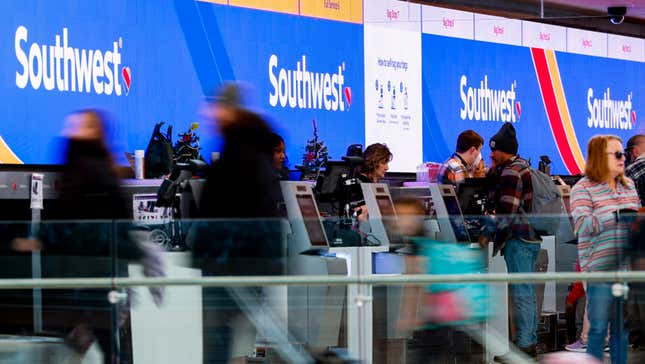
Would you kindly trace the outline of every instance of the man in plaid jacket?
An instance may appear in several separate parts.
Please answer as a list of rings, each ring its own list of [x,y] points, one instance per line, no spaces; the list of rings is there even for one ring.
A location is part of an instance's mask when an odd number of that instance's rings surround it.
[[[506,122],[490,140],[491,158],[495,167],[488,172],[493,187],[489,197],[495,207],[495,213],[488,232],[483,233],[479,241],[486,241],[493,235],[495,243],[494,255],[500,250],[504,256],[508,273],[534,272],[541,241],[529,224],[526,211],[531,211],[533,189],[528,162],[518,156],[518,144],[513,124]],[[535,284],[510,284],[511,311],[516,333],[516,343],[522,351],[531,356],[536,357],[537,331],[537,307]],[[503,362],[504,357],[497,358]]]
[[[627,143],[626,150],[631,161],[625,170],[625,175],[634,181],[642,206],[645,204],[645,135],[639,134],[630,138]]]

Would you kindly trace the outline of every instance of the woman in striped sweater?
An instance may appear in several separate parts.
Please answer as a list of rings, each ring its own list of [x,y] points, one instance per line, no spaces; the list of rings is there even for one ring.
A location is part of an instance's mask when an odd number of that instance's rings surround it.
[[[614,271],[620,269],[622,250],[628,239],[629,226],[618,222],[618,212],[622,210],[637,210],[640,205],[639,198],[632,181],[624,176],[625,160],[621,139],[616,136],[602,135],[591,138],[588,144],[585,176],[573,187],[571,200],[572,214],[578,239],[579,260],[582,272]],[[613,304],[615,300],[611,294],[611,283],[589,283],[587,293],[587,312],[590,323],[587,346],[587,352],[602,361],[603,349],[608,326],[610,326],[610,351],[612,363],[626,363],[627,351],[627,333],[619,331],[615,321]]]

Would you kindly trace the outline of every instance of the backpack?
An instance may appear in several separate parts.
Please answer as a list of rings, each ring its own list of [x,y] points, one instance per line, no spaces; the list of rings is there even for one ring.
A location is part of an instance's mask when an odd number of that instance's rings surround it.
[[[168,126],[167,130],[165,134],[159,131],[164,122],[161,122],[156,124],[150,140],[145,152],[145,159],[144,164],[145,178],[159,178],[170,173],[173,163],[172,131],[172,126]]]
[[[428,286],[423,296],[423,306],[420,312],[425,328],[434,328],[442,326],[456,326],[467,325],[484,322],[495,315],[495,290],[490,284],[477,282],[471,283],[455,283],[434,283]],[[426,238],[413,238],[414,243],[419,246],[421,255],[427,258],[426,274],[457,274],[480,273],[485,271],[484,256],[479,248],[472,248],[468,245],[451,242],[438,241]]]
[[[562,218],[567,216],[561,193],[557,186],[550,177],[544,173],[529,166],[529,170],[533,189],[532,198],[532,207],[531,211],[527,211],[529,223],[534,230],[539,235],[555,235],[559,230]]]

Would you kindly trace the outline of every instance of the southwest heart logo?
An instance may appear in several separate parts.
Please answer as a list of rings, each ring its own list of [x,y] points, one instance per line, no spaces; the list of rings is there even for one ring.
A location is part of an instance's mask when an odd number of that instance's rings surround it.
[[[126,87],[126,95],[128,95],[131,85],[131,71],[129,67],[123,67],[122,70],[122,76],[124,83]]]
[[[632,123],[635,127],[637,118],[636,115],[636,111],[634,110],[632,110],[631,115],[631,116]]]
[[[349,87],[345,87],[344,89],[344,93],[345,99],[348,105],[348,107],[351,106],[352,99],[352,95],[351,88]]]
[[[515,105],[515,107],[517,114],[518,118],[522,117],[521,116],[521,105],[519,101],[517,101]]]

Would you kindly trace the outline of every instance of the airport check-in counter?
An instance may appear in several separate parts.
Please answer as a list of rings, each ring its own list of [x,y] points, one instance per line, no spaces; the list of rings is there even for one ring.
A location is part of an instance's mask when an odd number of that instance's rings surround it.
[[[369,222],[364,241],[374,245],[347,246],[341,241],[334,241],[330,247],[309,182],[282,182],[282,188],[291,230],[288,240],[289,274],[340,274],[354,276],[368,276],[374,274],[401,274],[404,270],[403,255],[390,252],[389,242],[393,235],[396,215],[387,184],[360,184],[368,211]],[[378,349],[374,347],[374,339],[391,339],[396,337],[396,327],[401,301],[401,287],[381,287],[377,288],[378,299],[373,299],[374,293],[372,287],[367,285],[351,285],[347,287],[288,287],[288,320],[290,333],[311,347],[346,346],[351,356],[371,364],[373,353]],[[339,341],[341,328],[346,330],[346,343]],[[346,317],[344,329],[341,325],[342,317]]]
[[[3,207],[0,211],[0,221],[9,222],[6,227],[12,235],[26,237],[37,233],[38,223],[41,219],[44,207],[49,208],[56,204],[61,175],[58,170],[50,168],[31,168],[21,166],[3,166],[0,170],[0,199]],[[3,330],[21,330],[38,333],[43,332],[42,300],[41,289],[33,290],[6,290],[0,291],[0,301],[3,307],[3,311],[8,319],[3,324]],[[0,278],[43,278],[40,252],[35,252],[30,255],[8,253],[0,256]]]
[[[135,363],[153,362],[158,363],[194,362],[201,363],[201,342],[202,328],[201,305],[201,287],[166,287],[163,306],[157,308],[146,289],[137,287],[137,304],[131,308],[132,348]],[[48,218],[55,211],[66,208],[59,201],[62,174],[60,168],[55,166],[5,166],[0,172],[0,198],[3,204],[0,220],[22,222],[16,228],[21,237],[36,233],[41,221]],[[0,295],[8,294],[9,298],[1,300],[8,309],[3,311],[13,319],[3,322],[3,330],[41,334],[55,329],[58,319],[50,314],[47,296],[43,302],[42,290],[1,291]],[[93,258],[85,257],[82,262],[73,257],[41,257],[39,253],[34,253],[30,256],[9,254],[0,258],[3,278],[51,277],[50,268],[64,263],[65,259],[72,259],[75,266],[80,264],[102,266],[107,264],[99,257]],[[122,180],[122,187],[126,200],[130,200],[135,223],[154,225],[162,220],[163,211],[148,204],[154,202],[162,180]],[[168,277],[200,277],[200,271],[190,267],[190,258],[188,252],[164,252],[162,256]],[[142,276],[140,264],[131,264],[129,268],[130,276]],[[192,191],[200,190],[202,180],[194,180],[189,183],[195,186]],[[147,211],[134,211],[141,201],[148,206]],[[177,354],[187,351],[194,352],[190,360]],[[89,351],[94,353],[100,358],[100,350],[94,348]],[[177,337],[178,329],[184,334]],[[97,362],[87,358],[84,362]]]
[[[344,258],[337,257],[331,252],[310,183],[285,181],[281,185],[289,222],[287,237],[287,275],[347,275],[347,263]],[[287,312],[282,314],[286,319],[289,332],[301,344],[314,348],[336,347],[340,345],[340,333],[345,301],[345,286],[288,286],[285,291]]]

